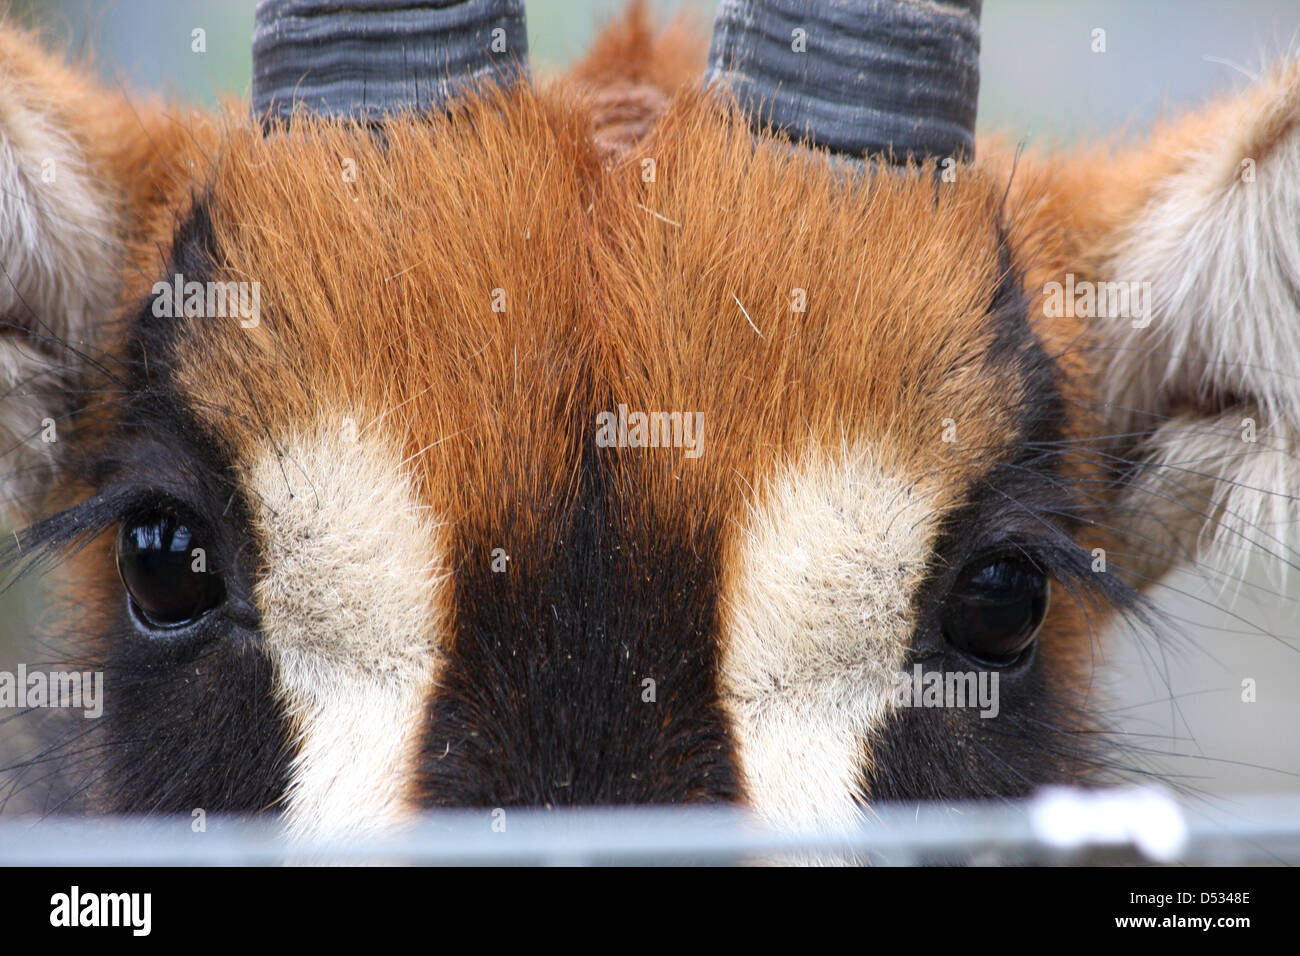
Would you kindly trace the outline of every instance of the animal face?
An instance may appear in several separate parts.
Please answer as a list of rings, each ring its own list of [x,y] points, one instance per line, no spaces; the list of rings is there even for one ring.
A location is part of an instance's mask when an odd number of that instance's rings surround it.
[[[899,1],[894,14],[942,39],[943,63],[914,64],[940,108],[861,131],[874,86],[829,119],[781,101],[781,60],[722,5],[704,91],[675,30],[656,40],[638,7],[567,77],[539,84],[519,75],[519,55],[489,63],[500,81],[383,111],[328,82],[283,111],[265,78],[310,68],[264,57],[255,64],[254,120],[238,113],[183,122],[112,99],[2,36],[10,115],[0,118],[9,197],[0,245],[11,281],[3,422],[15,441],[5,492],[39,519],[19,545],[71,552],[62,633],[106,678],[105,716],[93,726],[95,766],[71,766],[92,810],[280,812],[297,832],[335,832],[391,822],[420,807],[738,802],[783,825],[851,823],[872,800],[1009,796],[1049,781],[1092,782],[1107,765],[1088,695],[1097,630],[1202,541],[1222,542],[1292,513],[1297,481],[1285,466],[1300,402],[1274,357],[1300,355],[1293,247],[1280,228],[1300,202],[1300,72],[1282,69],[1242,99],[1162,131],[1139,153],[1102,162],[1095,157],[971,157],[969,52],[977,10],[918,20],[931,6]],[[460,12],[519,39],[516,4],[465,3]],[[256,51],[303,28],[266,5]],[[37,187],[38,156],[57,147],[68,169],[54,188]],[[1242,443],[1237,420],[1254,417],[1268,441]],[[808,13],[814,54],[830,11]],[[1215,464],[1189,473],[1187,455],[1206,447]],[[66,437],[40,443],[47,417]],[[1245,291],[1231,278],[1254,262]],[[1168,370],[1151,364],[1173,342]]]

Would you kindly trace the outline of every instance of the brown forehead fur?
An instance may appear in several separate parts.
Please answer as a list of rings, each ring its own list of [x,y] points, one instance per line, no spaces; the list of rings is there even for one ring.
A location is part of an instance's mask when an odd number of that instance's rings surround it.
[[[1087,252],[1063,224],[1091,216],[1062,184],[1086,165],[1012,179],[1007,154],[995,152],[938,187],[927,170],[866,176],[817,154],[755,140],[724,103],[692,92],[669,93],[694,72],[690,57],[651,68],[663,49],[624,25],[615,29],[570,80],[491,96],[444,117],[394,118],[381,140],[349,124],[299,120],[291,132],[265,137],[243,119],[176,121],[157,119],[151,200],[137,235],[130,291],[138,299],[165,271],[165,240],[192,195],[207,196],[216,236],[220,279],[261,282],[262,326],[248,331],[232,319],[186,323],[177,380],[212,429],[243,457],[328,413],[359,416],[357,429],[386,435],[408,458],[425,502],[453,521],[492,527],[514,514],[544,538],[546,516],[532,504],[571,499],[595,412],[616,407],[704,413],[703,457],[690,461],[674,450],[619,453],[623,486],[691,534],[735,520],[750,488],[761,498],[768,478],[809,451],[868,442],[882,467],[926,481],[940,509],[960,506],[964,489],[1013,439],[1020,382],[984,360],[993,333],[985,315],[1000,277],[996,227],[1009,180],[1014,188],[1004,223],[1032,290]],[[1091,429],[1091,367],[1074,324],[1031,316],[1036,332],[1062,367],[1070,438]],[[592,88],[617,76],[619,60],[639,117],[632,133],[622,124],[629,111],[600,100]],[[1043,639],[1074,631],[1079,614],[1059,601]],[[957,423],[957,443],[939,441],[946,417]],[[807,312],[791,311],[793,289],[806,290]],[[655,159],[655,182],[643,180],[641,158]],[[646,83],[662,92],[662,101],[644,101]],[[355,183],[343,177],[344,159],[355,162]],[[491,310],[497,289],[504,291],[505,312]]]
[[[251,129],[228,134],[213,179],[210,205],[222,278],[261,282],[261,326],[245,330],[232,320],[190,330],[180,352],[179,380],[217,432],[241,453],[313,424],[319,414],[354,417],[360,435],[379,432],[405,450],[426,500],[452,513],[539,500],[561,492],[572,480],[570,409],[592,346],[590,249],[595,228],[590,192],[596,168],[581,113],[562,97],[520,92],[492,96],[449,117],[398,119],[386,124],[382,139],[348,124],[297,121],[291,133],[266,137]],[[355,183],[343,177],[345,160],[355,164]]]
[[[796,461],[810,448],[836,448],[865,438],[873,444],[883,466],[914,474],[948,472],[964,457],[939,439],[946,417],[958,422],[961,448],[997,449],[1012,435],[1019,382],[1013,370],[988,368],[985,355],[993,337],[987,314],[1000,277],[997,249],[998,185],[975,170],[955,188],[936,187],[930,169],[869,172],[773,141],[756,141],[725,105],[687,94],[665,116],[642,152],[656,161],[656,179],[646,183],[635,169],[610,189],[611,249],[600,279],[615,345],[605,365],[611,397],[635,407],[702,410],[709,444],[693,479],[717,491],[757,477],[769,462]],[[794,311],[795,289],[802,289],[807,311]]]
[[[1014,435],[1018,378],[985,362],[993,332],[986,317],[999,276],[996,229],[1000,184],[975,170],[938,190],[927,171],[871,176],[771,144],[755,149],[748,131],[714,103],[688,94],[665,116],[645,150],[659,164],[656,182],[645,184],[634,167],[606,176],[589,144],[586,115],[561,93],[519,91],[492,98],[445,118],[394,121],[380,140],[347,125],[303,122],[286,136],[234,129],[222,144],[209,200],[222,279],[261,282],[263,322],[254,330],[220,319],[188,326],[180,353],[179,381],[236,449],[265,441],[268,427],[306,427],[322,407],[386,417],[357,427],[384,427],[420,458],[429,499],[463,514],[508,476],[528,476],[529,497],[545,498],[572,478],[574,434],[594,434],[594,421],[571,416],[622,401],[634,409],[698,411],[705,415],[706,454],[687,468],[672,454],[647,458],[651,492],[679,497],[698,484],[705,510],[719,508],[767,463],[797,459],[804,450],[869,439],[887,467],[959,485],[978,469],[961,450],[989,455]],[[956,445],[938,440],[946,417],[958,423]],[[807,290],[807,312],[791,311],[793,289]],[[356,182],[342,176],[345,159],[356,163]]]
[[[956,183],[936,184],[930,170],[863,172],[772,140],[759,145],[724,102],[683,92],[628,159],[654,158],[656,181],[646,183],[636,161],[607,170],[591,134],[599,112],[562,85],[493,95],[444,117],[393,120],[381,140],[348,124],[301,121],[286,135],[230,128],[217,153],[209,194],[221,279],[261,282],[262,326],[252,330],[220,319],[188,324],[179,353],[178,381],[213,429],[245,458],[326,416],[354,416],[359,431],[384,434],[408,457],[426,503],[455,524],[501,528],[510,516],[536,517],[528,536],[546,537],[551,505],[573,497],[583,444],[594,439],[594,412],[617,407],[703,413],[703,458],[686,460],[678,449],[619,454],[620,485],[691,538],[736,519],[751,489],[760,497],[776,470],[815,449],[870,446],[880,467],[925,483],[941,511],[962,505],[967,484],[1012,450],[1022,394],[1017,372],[988,364],[990,302],[1001,277],[997,227],[1006,182],[1000,168],[965,168]],[[940,441],[945,418],[956,423],[958,442]],[[806,292],[806,312],[791,310],[795,288]],[[343,177],[344,160],[355,162],[356,182]]]

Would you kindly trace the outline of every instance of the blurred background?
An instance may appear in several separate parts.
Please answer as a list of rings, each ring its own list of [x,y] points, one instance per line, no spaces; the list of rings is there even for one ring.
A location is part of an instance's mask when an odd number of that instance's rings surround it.
[[[1300,10],[1298,0],[1091,0],[984,0],[980,126],[1026,143],[1067,145],[1080,140],[1138,138],[1155,118],[1241,87],[1268,62],[1295,52]],[[1278,561],[1256,557],[1245,581],[1227,584],[1210,570],[1179,573],[1163,584],[1157,598],[1170,626],[1160,635],[1116,633],[1101,651],[1095,691],[1148,768],[1208,794],[1300,789],[1300,574],[1283,580]],[[104,81],[141,92],[156,92],[194,104],[213,105],[224,95],[247,96],[254,0],[8,0],[9,16],[42,28],[51,47],[65,49],[71,63],[92,64]],[[528,29],[535,70],[559,69],[584,51],[600,23],[621,11],[626,0],[528,0]],[[42,607],[39,581],[0,594],[0,669],[12,670],[16,661],[48,661],[51,653],[27,644]],[[704,0],[653,3],[666,16],[681,10],[707,24],[713,4]],[[206,53],[191,52],[193,29],[205,30]],[[1242,702],[1242,680],[1256,681],[1256,701]],[[1092,52],[1096,29],[1105,30],[1105,53]]]

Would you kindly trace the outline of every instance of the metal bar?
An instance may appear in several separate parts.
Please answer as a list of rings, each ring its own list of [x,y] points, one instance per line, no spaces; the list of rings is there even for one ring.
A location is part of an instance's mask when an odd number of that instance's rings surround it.
[[[145,865],[410,864],[551,865],[777,862],[862,862],[880,864],[943,862],[1082,862],[1096,859],[1162,862],[1221,863],[1300,862],[1300,795],[1236,797],[1190,802],[1155,790],[1098,791],[1052,790],[1018,803],[893,804],[869,808],[860,826],[840,831],[794,832],[765,827],[750,814],[737,808],[488,809],[429,812],[400,827],[332,839],[294,836],[272,819],[210,816],[201,831],[186,817],[0,818],[0,865]]]

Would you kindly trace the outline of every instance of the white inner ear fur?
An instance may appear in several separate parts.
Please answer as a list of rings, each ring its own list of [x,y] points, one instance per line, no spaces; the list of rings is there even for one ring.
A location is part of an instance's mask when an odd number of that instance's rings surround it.
[[[96,311],[116,301],[117,212],[106,190],[91,174],[76,143],[47,120],[38,92],[0,67],[0,259],[5,275],[0,277],[0,318],[46,336],[67,340],[83,352],[90,347]],[[59,429],[68,408],[63,391],[76,371],[74,354],[55,345],[25,342],[16,335],[0,334],[0,451],[0,515],[27,516],[31,511],[31,496],[50,481],[58,443],[49,441],[42,423],[51,418]]]
[[[1179,417],[1161,424],[1139,447],[1136,455],[1148,463],[1126,487],[1117,522],[1136,543],[1128,562],[1141,581],[1157,578],[1182,561],[1203,561],[1219,572],[1219,597],[1230,598],[1245,575],[1253,554],[1262,553],[1278,557],[1265,565],[1278,569],[1273,577],[1284,583],[1300,517],[1294,496],[1299,488],[1300,450],[1292,428],[1254,431],[1255,442],[1245,440],[1253,429],[1243,421],[1261,422],[1262,412],[1253,405],[1205,418]]]
[[[414,807],[410,790],[427,697],[437,672],[445,632],[444,571],[439,527],[420,504],[397,450],[373,435],[347,440],[356,431],[342,418],[284,442],[281,455],[266,449],[247,470],[247,481],[266,564],[253,593],[262,617],[264,639],[276,665],[278,694],[294,726],[297,750],[286,800],[288,825],[293,833],[334,834],[398,822]]]
[[[732,716],[738,759],[750,806],[772,824],[798,828],[832,828],[852,824],[859,818],[866,739],[893,706],[892,692],[914,627],[912,599],[924,573],[937,530],[935,501],[929,490],[879,466],[868,451],[858,450],[830,458],[814,457],[775,476],[749,506],[731,551],[737,561],[723,599],[725,616],[721,680],[724,700]]]
[[[1251,540],[1275,554],[1285,554],[1300,526],[1300,464],[1296,457],[1300,432],[1300,150],[1300,67],[1280,69],[1263,108],[1238,116],[1235,126],[1187,157],[1180,171],[1159,185],[1145,209],[1129,226],[1103,272],[1108,281],[1151,282],[1151,317],[1144,329],[1125,319],[1094,319],[1109,357],[1103,379],[1103,398],[1114,405],[1109,424],[1113,433],[1128,434],[1160,426],[1142,450],[1158,472],[1143,479],[1148,490],[1163,485],[1163,494],[1176,493],[1169,480],[1205,484],[1183,469],[1212,474],[1219,482],[1210,502],[1194,497],[1187,504],[1216,514],[1219,523],[1206,527],[1185,511],[1176,523],[1193,531],[1183,544],[1200,544],[1200,558],[1212,564],[1245,562]],[[1202,402],[1215,396],[1233,396],[1245,404],[1224,414],[1208,403],[1204,412],[1189,411],[1186,401]],[[1243,441],[1243,418],[1253,418],[1258,441]],[[1129,499],[1138,510],[1155,502],[1140,492]],[[1272,144],[1259,142],[1266,130],[1287,132]]]

